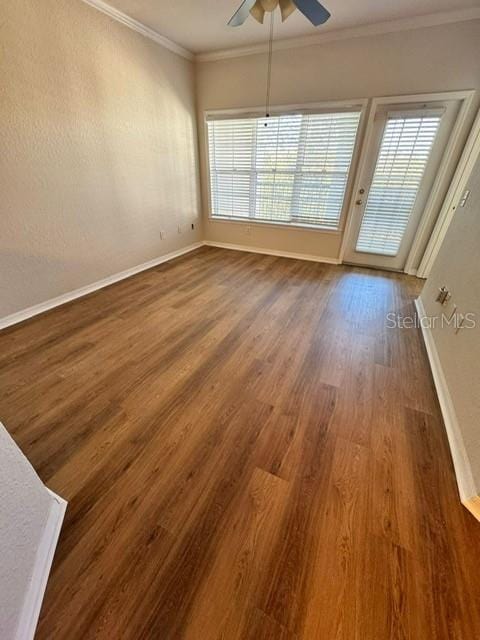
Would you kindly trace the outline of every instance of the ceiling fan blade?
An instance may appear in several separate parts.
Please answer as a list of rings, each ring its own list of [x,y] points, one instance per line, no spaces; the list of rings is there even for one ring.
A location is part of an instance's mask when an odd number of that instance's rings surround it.
[[[292,0],[296,6],[310,21],[315,27],[325,23],[331,16],[328,10],[316,0]]]
[[[256,0],[254,6],[250,9],[250,13],[259,23],[263,24],[264,21],[265,11],[262,5],[261,0]]]
[[[281,13],[282,17],[282,22],[283,22],[296,10],[296,6],[293,1],[294,0],[280,0],[279,4],[280,4]]]
[[[242,25],[245,22],[249,15],[250,11],[256,2],[256,0],[243,0],[243,1],[239,8],[229,21],[228,26],[234,27]]]

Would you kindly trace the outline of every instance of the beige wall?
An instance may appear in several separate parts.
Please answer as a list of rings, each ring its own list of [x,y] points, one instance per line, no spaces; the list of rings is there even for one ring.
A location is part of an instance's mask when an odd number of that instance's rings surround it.
[[[48,300],[193,243],[201,238],[195,103],[196,84],[200,132],[204,213],[208,210],[204,148],[203,113],[206,109],[246,107],[263,104],[265,89],[265,54],[207,63],[193,64],[103,15],[80,0],[17,0],[1,4],[0,111],[2,146],[0,157],[0,318]],[[480,88],[480,21],[475,21],[276,52],[274,65],[273,102],[279,104],[337,100],[395,94]],[[208,240],[334,258],[338,255],[342,236],[323,232],[206,221],[204,235]]]
[[[471,469],[477,494],[480,494],[480,381],[479,372],[480,350],[480,178],[480,158],[467,186],[472,192],[465,208],[458,209],[421,296],[422,301],[427,315],[433,317],[444,312],[449,315],[453,309],[453,304],[457,305],[459,313],[475,313],[477,326],[473,329],[463,329],[457,335],[453,327],[437,325],[431,332],[452,400],[460,432],[459,447],[464,447]],[[447,286],[452,293],[452,300],[445,309],[435,301],[440,286]]]
[[[279,105],[455,90],[480,89],[480,21],[469,22],[398,33],[333,42],[327,44],[275,52],[273,65],[272,102]],[[203,121],[204,110],[249,107],[263,105],[265,98],[266,63],[265,53],[250,56],[198,64],[197,83],[202,172],[203,209],[205,217],[205,237],[209,240],[329,257],[337,257],[342,237],[314,231],[274,228],[267,229],[252,225],[250,234],[244,225],[225,222],[211,222],[206,219],[208,208]]]
[[[198,240],[202,229],[190,230],[199,210],[196,127],[193,64],[105,16],[80,0],[3,0],[0,21],[0,113],[1,133],[0,180],[0,318],[147,261]],[[166,240],[160,241],[160,230],[167,232]],[[184,224],[184,233],[178,234],[177,225]]]

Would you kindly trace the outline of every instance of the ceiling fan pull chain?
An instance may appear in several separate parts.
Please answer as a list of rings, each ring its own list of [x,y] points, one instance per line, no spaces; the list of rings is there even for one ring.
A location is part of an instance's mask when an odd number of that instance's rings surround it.
[[[266,104],[266,118],[270,118],[270,108],[271,86],[272,67],[273,49],[274,25],[274,13],[273,10],[270,14],[270,34],[269,38],[268,59],[267,83]],[[267,122],[265,122],[265,126],[267,126]]]

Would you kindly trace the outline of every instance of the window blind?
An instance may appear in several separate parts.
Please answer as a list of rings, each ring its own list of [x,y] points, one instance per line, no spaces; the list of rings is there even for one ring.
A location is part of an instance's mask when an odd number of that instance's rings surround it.
[[[388,256],[397,256],[411,215],[413,210],[441,119],[441,114],[424,116],[389,116],[387,122],[356,246],[356,251]]]
[[[278,115],[267,118],[251,117],[207,120],[208,135],[212,218],[244,220],[245,219],[302,226],[316,226],[337,231],[340,222],[360,117],[360,112],[338,112]]]

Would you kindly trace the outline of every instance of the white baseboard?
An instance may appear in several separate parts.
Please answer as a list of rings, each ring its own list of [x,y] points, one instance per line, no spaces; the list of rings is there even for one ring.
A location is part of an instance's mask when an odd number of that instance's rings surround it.
[[[309,261],[338,265],[341,261],[336,258],[322,257],[313,255],[296,253],[292,252],[287,252],[267,249],[242,245],[209,241],[203,241],[204,245],[233,250],[275,256],[295,259]]]
[[[203,242],[198,242],[178,250],[164,255],[121,272],[114,274],[96,282],[36,305],[0,319],[0,330],[21,322],[40,314],[115,283],[130,277],[134,275],[192,251],[202,246]]]
[[[188,253],[204,245],[228,249],[303,260],[332,264],[341,264],[338,259],[288,252],[284,252],[247,246],[207,241],[201,241],[181,249],[164,255],[142,264],[112,275],[96,282],[20,311],[0,319],[0,330],[7,328],[62,305],[132,276],[136,274]]]
[[[52,497],[52,504],[40,544],[37,552],[32,577],[29,588],[26,594],[19,622],[15,636],[16,640],[32,640],[34,637],[46,588],[47,583],[67,505],[66,501],[47,489]]]
[[[421,323],[422,332],[434,381],[446,429],[457,480],[461,502],[480,520],[479,502],[477,498],[478,491],[476,487],[453,403],[432,333],[427,323]],[[418,315],[420,319],[427,316],[421,299],[417,298],[415,302]]]

